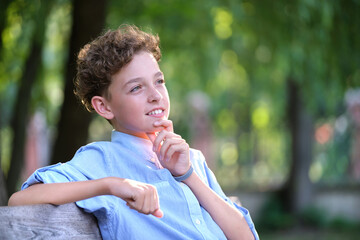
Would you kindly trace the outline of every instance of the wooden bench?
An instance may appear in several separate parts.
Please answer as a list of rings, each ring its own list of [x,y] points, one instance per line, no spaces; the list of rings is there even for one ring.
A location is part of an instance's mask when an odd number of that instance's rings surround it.
[[[91,214],[87,213],[81,209],[74,203],[71,203],[58,206],[49,204],[33,205],[9,207],[4,206],[0,208],[0,240],[37,239],[66,239],[83,240],[102,239],[96,218]],[[232,196],[230,199],[240,205],[242,205],[237,197]]]
[[[101,239],[101,235],[98,226],[96,218],[91,214],[85,212],[77,207],[75,203],[71,203],[63,205],[57,206],[49,204],[23,206],[9,207],[0,207],[0,240],[15,239],[73,239],[80,240]]]

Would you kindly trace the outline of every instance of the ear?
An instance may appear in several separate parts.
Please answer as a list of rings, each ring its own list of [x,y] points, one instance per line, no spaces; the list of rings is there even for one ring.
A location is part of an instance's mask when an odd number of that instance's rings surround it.
[[[101,116],[109,120],[113,119],[114,117],[114,115],[111,110],[106,99],[100,96],[95,96],[91,99],[91,103],[95,111]]]

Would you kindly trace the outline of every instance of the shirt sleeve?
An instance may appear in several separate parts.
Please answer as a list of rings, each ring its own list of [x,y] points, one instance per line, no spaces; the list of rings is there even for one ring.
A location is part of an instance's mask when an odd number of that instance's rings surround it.
[[[194,169],[197,173],[202,179],[202,180],[208,184],[211,189],[215,191],[218,195],[231,205],[233,206],[241,212],[245,219],[255,238],[257,240],[259,239],[259,237],[249,212],[246,208],[243,207],[238,205],[230,200],[225,194],[221,188],[214,174],[209,167],[208,167],[204,157],[201,151],[195,150],[196,151],[191,151],[191,156],[192,162]]]
[[[90,144],[79,149],[71,161],[64,163],[60,163],[44,167],[37,170],[24,182],[21,189],[23,190],[36,183],[58,183],[82,181],[97,179],[112,175],[111,167],[107,162],[105,152],[100,144]],[[99,217],[103,217],[104,214],[110,214],[102,209],[112,209],[112,202],[107,200],[104,196],[96,196],[88,199],[77,201],[76,204],[88,212],[94,213]]]
[[[57,183],[64,182],[83,181],[88,180],[97,179],[111,175],[111,166],[106,162],[107,157],[100,143],[95,144],[90,144],[83,147],[78,150],[71,161],[64,163],[59,163],[41,168],[37,170],[24,182],[22,186],[22,190],[28,187],[33,184],[40,183]]]
[[[41,183],[50,183],[65,182],[69,182],[73,180],[63,172],[63,165],[62,163],[58,163],[56,164],[37,169],[23,184],[21,188],[21,190],[23,190],[34,184]]]

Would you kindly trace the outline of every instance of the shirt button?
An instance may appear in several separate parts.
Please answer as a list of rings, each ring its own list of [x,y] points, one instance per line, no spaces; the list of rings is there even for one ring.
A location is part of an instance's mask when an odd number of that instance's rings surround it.
[[[201,221],[198,219],[197,218],[195,222],[197,222],[195,223],[199,225],[200,223],[201,225]]]

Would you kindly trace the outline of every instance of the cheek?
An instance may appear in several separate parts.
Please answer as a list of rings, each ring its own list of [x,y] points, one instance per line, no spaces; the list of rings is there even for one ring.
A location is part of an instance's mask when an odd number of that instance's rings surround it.
[[[169,104],[166,116],[165,116],[167,120],[169,118],[170,112],[170,104]]]
[[[167,119],[169,117],[170,113],[170,109],[171,109],[170,105],[170,101],[168,97],[168,106]]]
[[[165,100],[167,105],[168,111],[169,113],[170,111],[170,100],[168,92],[166,88],[165,87],[163,95],[164,97],[164,102]]]

